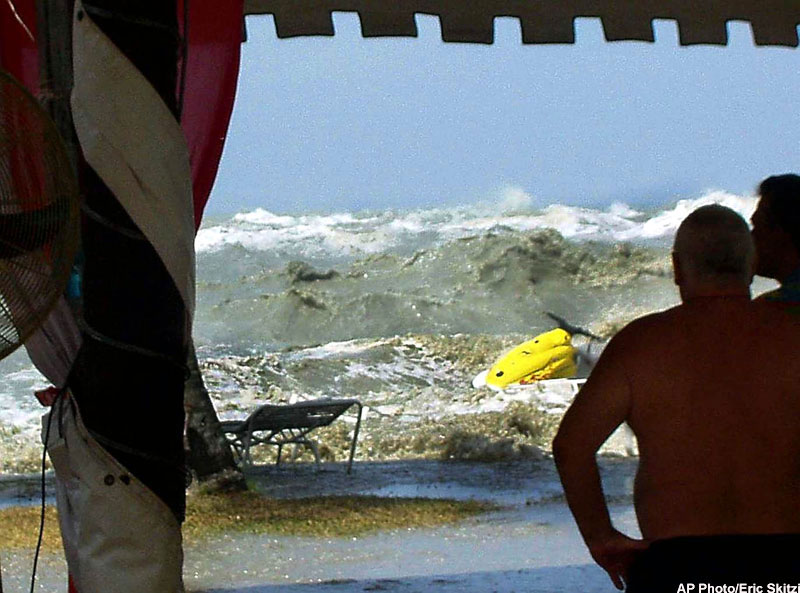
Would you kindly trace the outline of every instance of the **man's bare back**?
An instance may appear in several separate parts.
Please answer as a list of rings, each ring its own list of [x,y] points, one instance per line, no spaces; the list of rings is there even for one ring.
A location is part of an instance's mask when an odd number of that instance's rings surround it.
[[[800,545],[800,328],[800,319],[771,303],[750,301],[754,249],[747,225],[739,215],[721,206],[703,206],[688,216],[677,231],[673,253],[675,279],[683,305],[634,321],[613,338],[563,418],[552,449],[571,511],[594,559],[605,569],[618,589],[628,583],[632,592],[674,592],[682,582],[773,582],[778,577],[800,583],[800,566],[790,552]],[[595,455],[602,444],[621,423],[628,421],[639,442],[640,462],[634,489],[635,508],[643,539],[632,539],[614,528],[608,512]]]
[[[583,396],[591,400],[599,390],[627,389],[631,403],[626,418],[639,441],[640,463],[634,489],[636,511],[642,535],[649,540],[679,536],[730,533],[800,533],[800,357],[775,356],[780,352],[800,352],[800,325],[773,307],[756,305],[745,296],[696,298],[668,311],[643,318],[630,325],[615,338],[615,349],[604,362],[609,381],[593,382]],[[777,359],[782,361],[779,369],[774,366]]]

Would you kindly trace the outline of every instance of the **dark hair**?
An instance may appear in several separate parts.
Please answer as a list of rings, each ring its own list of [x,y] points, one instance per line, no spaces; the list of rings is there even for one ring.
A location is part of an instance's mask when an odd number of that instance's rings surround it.
[[[767,212],[770,223],[779,227],[789,235],[796,249],[800,252],[800,176],[793,174],[784,174],[767,178],[759,186],[759,194],[762,198],[768,200]]]

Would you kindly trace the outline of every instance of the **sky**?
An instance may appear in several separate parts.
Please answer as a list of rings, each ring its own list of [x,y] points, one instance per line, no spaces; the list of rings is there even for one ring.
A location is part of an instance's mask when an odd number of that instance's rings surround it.
[[[618,202],[653,208],[718,189],[749,196],[763,176],[798,170],[800,56],[797,49],[754,47],[749,23],[729,22],[729,46],[679,47],[677,25],[671,21],[655,21],[656,43],[605,42],[599,19],[577,19],[575,45],[522,45],[518,19],[496,19],[494,45],[442,43],[437,17],[417,15],[419,38],[362,39],[356,14],[334,13],[335,37],[277,39],[272,16],[248,17],[237,98],[218,176],[206,213],[225,214],[262,208],[279,214],[350,212],[365,210],[432,208],[476,204],[497,204],[511,197],[534,209],[556,203],[602,207]]]

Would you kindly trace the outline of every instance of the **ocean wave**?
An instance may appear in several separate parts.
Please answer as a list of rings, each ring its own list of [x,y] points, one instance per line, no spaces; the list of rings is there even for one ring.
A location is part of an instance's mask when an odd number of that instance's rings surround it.
[[[568,239],[607,241],[645,241],[671,237],[685,216],[700,205],[716,203],[731,207],[748,219],[755,208],[756,198],[752,196],[741,196],[714,189],[699,197],[683,199],[657,211],[645,213],[618,201],[604,209],[552,204],[538,210],[532,209],[533,199],[520,189],[511,196],[505,195],[499,204],[492,206],[484,204],[447,209],[435,208],[404,212],[386,211],[378,213],[337,213],[325,215],[290,216],[278,215],[263,209],[236,214],[229,221],[200,229],[195,242],[198,253],[213,253],[236,245],[251,251],[284,251],[293,259],[310,259],[322,257],[357,257],[385,252],[406,253],[476,234],[501,231],[522,232],[552,228]]]
[[[312,256],[330,253],[357,254],[379,252],[391,244],[391,238],[382,228],[383,222],[370,217],[358,218],[346,213],[321,216],[280,216],[262,209],[250,212],[240,213],[225,223],[201,229],[196,236],[195,247],[199,253],[212,253],[228,247],[239,246],[251,251],[268,251],[281,250],[291,252],[295,250],[306,256]]]
[[[198,291],[196,334],[206,343],[240,344],[242,348],[278,348],[288,345],[321,344],[359,338],[382,338],[403,333],[480,334],[546,329],[551,322],[542,313],[551,310],[580,324],[607,318],[607,313],[624,306],[630,309],[673,303],[676,295],[669,280],[669,258],[666,249],[623,243],[571,241],[551,228],[520,232],[509,229],[468,235],[402,256],[385,252],[332,266],[318,266],[304,260],[291,260],[284,267],[241,277],[224,277],[240,258],[237,252],[229,262],[219,261],[219,279],[205,269],[206,284]]]

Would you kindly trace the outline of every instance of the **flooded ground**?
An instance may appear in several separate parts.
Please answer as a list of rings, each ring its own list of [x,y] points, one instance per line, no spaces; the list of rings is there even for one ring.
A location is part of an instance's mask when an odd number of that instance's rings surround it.
[[[319,495],[364,494],[488,500],[502,505],[501,509],[455,525],[428,529],[403,529],[350,538],[281,537],[265,535],[229,534],[217,540],[187,547],[185,554],[185,582],[188,593],[351,593],[367,591],[414,592],[536,593],[611,592],[615,590],[603,571],[592,563],[567,510],[551,459],[498,463],[419,461],[357,463],[349,476],[343,464],[325,463],[319,472],[311,464],[288,464],[278,469],[272,466],[259,469],[250,476],[253,485],[272,496],[286,498]],[[600,465],[616,525],[631,533],[637,533],[630,497],[636,460],[607,456]],[[2,554],[4,593],[29,592],[32,549],[30,553]],[[65,591],[66,570],[62,557],[52,554],[41,557],[36,590],[44,592]]]
[[[483,463],[414,461],[360,464],[349,478],[341,467],[325,469],[315,476],[311,468],[304,469],[309,481],[296,479],[303,475],[292,468],[268,472],[256,479],[260,487],[278,496],[354,493],[489,500],[503,505],[503,509],[455,525],[430,529],[399,530],[350,539],[268,538],[233,538],[225,544],[216,543],[187,552],[187,585],[191,590],[213,593],[346,593],[366,591],[421,592],[425,591],[458,592],[609,592],[615,590],[603,571],[593,564],[569,515],[551,460],[535,462]],[[610,458],[603,460],[603,478],[617,525],[636,534],[630,496],[635,460]],[[209,567],[227,564],[237,578],[217,583]]]
[[[193,590],[206,592],[271,593],[280,591],[305,593],[373,591],[467,591],[482,592],[501,591],[572,592],[576,591],[609,592],[614,590],[603,571],[593,565],[562,505],[548,504],[538,507],[517,508],[493,514],[455,526],[426,530],[413,530],[385,533],[349,540],[312,541],[304,539],[243,542],[249,560],[227,557],[223,561],[239,565],[243,569],[226,584],[200,571],[187,579],[187,585],[210,583]],[[616,505],[614,509],[624,527],[631,527],[632,515],[628,506]],[[204,559],[213,558],[215,564],[220,558],[212,554],[204,554]],[[188,556],[187,570],[191,570],[194,564]]]

